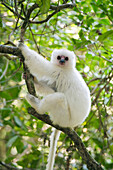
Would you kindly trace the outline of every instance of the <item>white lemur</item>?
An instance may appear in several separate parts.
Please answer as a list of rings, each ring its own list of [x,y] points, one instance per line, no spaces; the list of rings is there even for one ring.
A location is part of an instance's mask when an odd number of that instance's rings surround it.
[[[19,47],[21,49],[22,53],[25,58],[25,62],[29,69],[32,75],[34,75],[38,81],[34,81],[35,87],[38,94],[42,94],[44,98],[40,100],[40,99],[30,94],[27,94],[26,98],[27,100],[30,104],[39,114],[43,114],[47,111],[50,115],[50,119],[54,122],[52,123],[64,127],[68,127],[72,128],[75,127],[83,122],[88,115],[90,110],[91,102],[89,89],[81,76],[75,67],[75,56],[74,52],[64,49],[55,49],[52,54],[51,58],[51,62],[45,59],[34,51],[29,49],[26,45],[25,45],[21,43],[20,42]],[[61,132],[55,129],[54,129],[51,136],[50,149],[49,155],[48,158],[48,163],[46,169],[49,170],[53,170],[57,141],[59,137],[60,133]]]

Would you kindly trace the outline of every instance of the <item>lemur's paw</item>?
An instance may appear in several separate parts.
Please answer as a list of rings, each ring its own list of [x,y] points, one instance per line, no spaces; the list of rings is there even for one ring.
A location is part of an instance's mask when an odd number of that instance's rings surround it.
[[[21,49],[23,49],[21,48],[27,46],[25,45],[24,44],[24,43],[20,41],[18,43],[18,48]]]
[[[28,92],[25,98],[32,107],[38,112],[39,112],[39,107],[40,99],[38,99],[38,98],[34,96],[29,93]]]
[[[32,102],[36,103],[39,99],[35,97],[29,93],[27,93],[25,97],[25,98],[29,103]]]

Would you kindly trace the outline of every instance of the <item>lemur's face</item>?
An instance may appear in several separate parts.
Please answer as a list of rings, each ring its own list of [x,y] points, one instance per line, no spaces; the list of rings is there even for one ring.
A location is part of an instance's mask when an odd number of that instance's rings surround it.
[[[71,51],[65,49],[62,49],[58,50],[54,50],[52,54],[51,61],[52,63],[58,66],[63,67],[74,67],[75,65],[75,54]]]

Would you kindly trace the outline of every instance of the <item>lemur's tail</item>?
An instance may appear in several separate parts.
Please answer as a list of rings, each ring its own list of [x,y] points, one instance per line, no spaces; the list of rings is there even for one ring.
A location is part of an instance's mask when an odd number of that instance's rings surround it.
[[[50,143],[50,147],[48,159],[48,163],[46,167],[46,170],[53,170],[54,163],[55,159],[56,148],[57,146],[57,142],[59,138],[61,131],[60,131],[56,129],[54,129],[51,135],[51,136],[50,140],[51,138]]]

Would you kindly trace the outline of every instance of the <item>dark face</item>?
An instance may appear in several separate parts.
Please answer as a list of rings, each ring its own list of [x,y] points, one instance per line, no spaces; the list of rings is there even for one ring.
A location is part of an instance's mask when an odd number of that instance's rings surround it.
[[[59,63],[59,65],[65,65],[65,63],[70,59],[66,56],[60,55],[57,56],[57,60]]]

